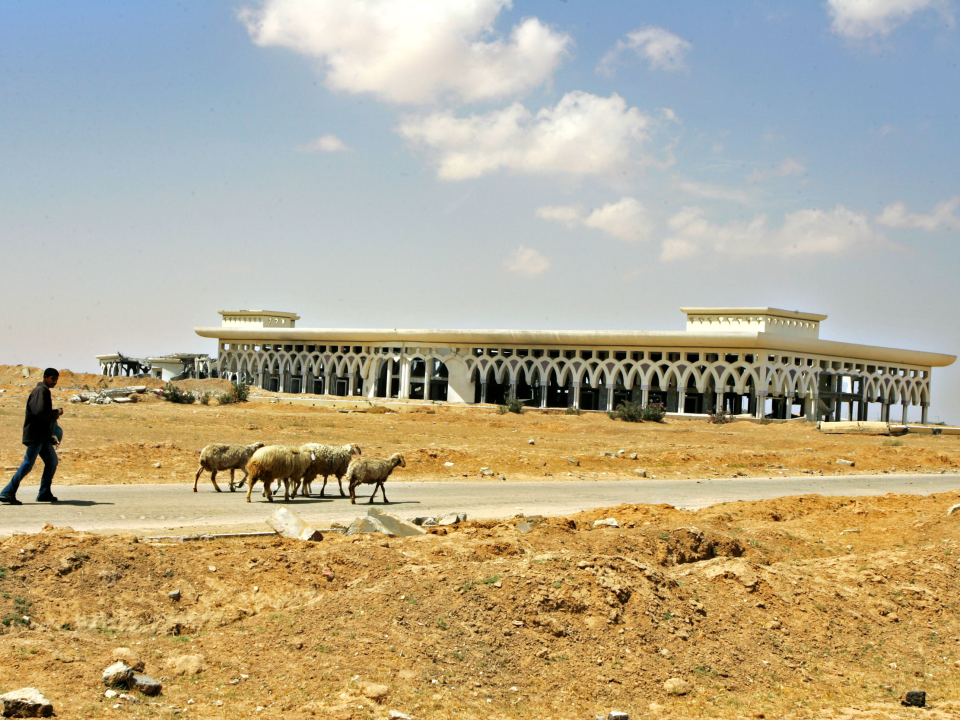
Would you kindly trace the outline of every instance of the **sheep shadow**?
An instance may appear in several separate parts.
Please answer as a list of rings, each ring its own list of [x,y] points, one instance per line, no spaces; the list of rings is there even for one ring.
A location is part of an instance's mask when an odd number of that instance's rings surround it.
[[[369,500],[370,496],[361,496],[360,495],[356,496],[357,501],[355,505],[403,505],[414,504],[418,505],[422,504],[421,501],[414,501],[410,500],[404,501],[383,501],[370,503]]]
[[[86,507],[98,505],[113,505],[116,503],[110,502],[100,502],[92,500],[59,500],[53,503],[49,502],[35,501],[24,501],[24,505],[47,505],[56,507],[57,506],[81,506]]]

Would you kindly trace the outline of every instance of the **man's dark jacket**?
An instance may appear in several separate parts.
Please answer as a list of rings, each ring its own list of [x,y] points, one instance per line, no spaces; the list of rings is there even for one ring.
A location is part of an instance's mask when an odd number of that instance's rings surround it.
[[[22,443],[26,445],[51,442],[51,431],[53,423],[59,416],[59,412],[53,409],[50,389],[41,381],[30,394],[27,402],[22,437]]]

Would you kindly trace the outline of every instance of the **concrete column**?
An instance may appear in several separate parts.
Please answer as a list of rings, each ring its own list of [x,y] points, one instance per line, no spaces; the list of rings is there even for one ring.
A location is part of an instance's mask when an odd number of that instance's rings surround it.
[[[287,392],[287,387],[288,375],[285,371],[281,371],[279,375],[279,392]]]
[[[715,390],[714,414],[720,412],[723,408],[724,393],[722,389]]]
[[[890,405],[886,402],[881,402],[881,409],[880,418],[881,422],[889,422],[890,409]]]
[[[540,408],[544,409],[547,408],[547,399],[549,384],[549,382],[545,380],[541,380],[540,383],[541,394],[540,403]]]
[[[572,407],[579,409],[580,405],[580,392],[581,388],[579,382],[572,382],[573,392],[573,403]]]
[[[487,380],[485,376],[481,378],[481,386],[480,403],[487,403]]]
[[[307,394],[312,392],[312,384],[313,374],[308,370],[304,370],[303,376],[301,392]]]
[[[929,402],[921,402],[922,414],[921,419],[921,423],[925,425],[928,424],[928,416]]]
[[[351,372],[347,374],[348,382],[348,391],[347,395],[353,397],[355,392],[355,376],[355,372]]]
[[[902,423],[905,427],[908,423],[908,411],[909,403],[905,400],[902,405]]]
[[[685,406],[686,390],[680,390],[678,393],[678,401],[677,412],[680,414],[685,414]]]
[[[403,357],[400,362],[400,380],[399,399],[409,399],[410,395],[410,377],[411,363],[409,358]]]
[[[256,372],[256,386],[261,389],[263,389],[264,374],[262,370]]]
[[[517,385],[517,381],[514,377],[509,380],[507,399],[514,399],[517,397],[516,393]]]
[[[424,382],[423,399],[426,401],[430,400],[430,391],[431,371],[432,359],[426,359],[424,369]]]
[[[641,404],[645,406],[649,403],[649,397],[650,385],[641,385]]]
[[[767,396],[766,391],[757,391],[755,395],[755,401],[756,405],[755,410],[755,417],[759,419],[763,419],[765,415],[765,408]]]
[[[324,375],[324,395],[332,395],[335,389],[331,389],[331,377],[332,377],[330,372],[326,372]]]
[[[813,422],[817,421],[817,409],[819,401],[818,397],[813,390],[810,390],[806,402],[805,415],[807,420]]]

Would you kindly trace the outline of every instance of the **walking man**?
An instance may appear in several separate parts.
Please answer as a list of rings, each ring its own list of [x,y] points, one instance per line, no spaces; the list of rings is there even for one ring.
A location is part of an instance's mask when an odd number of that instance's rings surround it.
[[[44,372],[42,382],[37,385],[31,393],[27,401],[22,438],[22,443],[27,447],[23,462],[10,481],[0,492],[0,503],[12,505],[22,505],[21,501],[17,500],[16,494],[22,479],[31,472],[38,456],[43,460],[44,466],[37,498],[38,502],[56,502],[57,498],[51,492],[52,481],[58,465],[58,459],[54,446],[54,425],[63,413],[63,409],[53,409],[50,389],[56,386],[59,378],[59,372],[53,368],[47,368]]]

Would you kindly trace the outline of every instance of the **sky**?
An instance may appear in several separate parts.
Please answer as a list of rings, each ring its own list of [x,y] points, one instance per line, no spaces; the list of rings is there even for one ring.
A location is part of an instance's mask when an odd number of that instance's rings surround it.
[[[828,314],[821,338],[959,354],[960,242],[960,36],[957,0],[848,0],[715,3],[558,0],[271,0],[146,3],[0,0],[0,362],[97,371],[96,355],[118,351],[135,356],[217,350],[192,328],[219,324],[219,309],[267,309],[298,312],[305,327],[479,328],[681,330],[681,306],[766,306]],[[960,367],[934,370],[931,418],[960,423]]]

